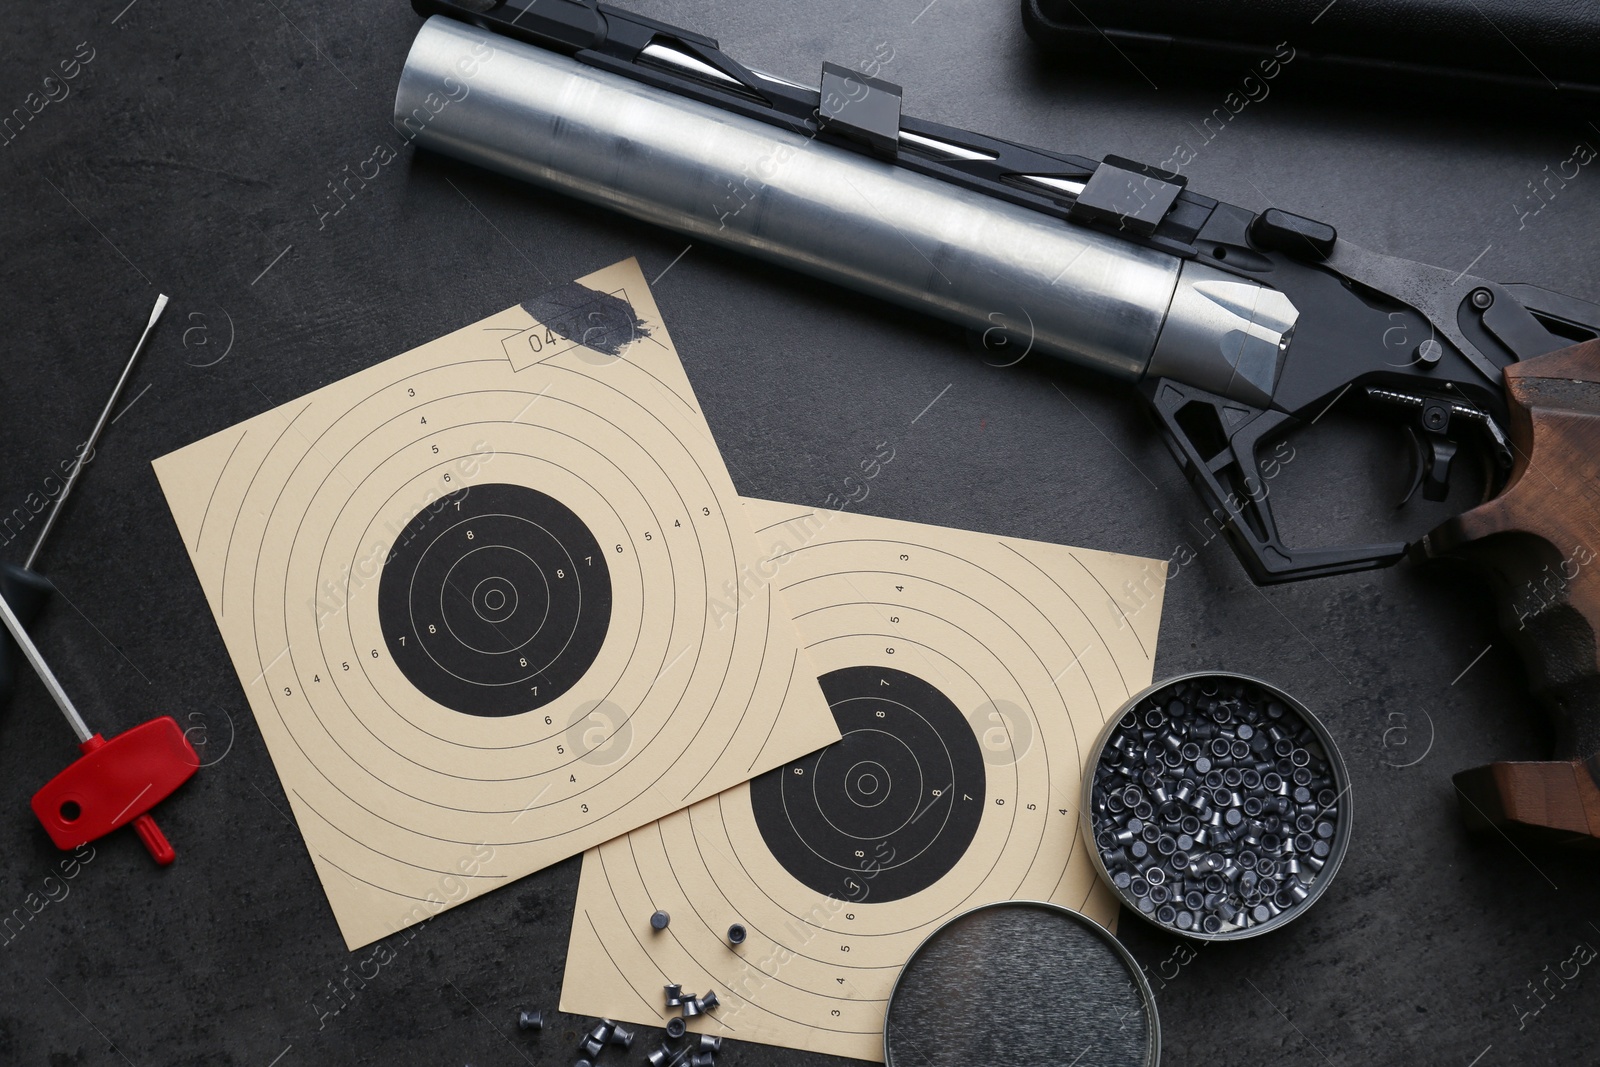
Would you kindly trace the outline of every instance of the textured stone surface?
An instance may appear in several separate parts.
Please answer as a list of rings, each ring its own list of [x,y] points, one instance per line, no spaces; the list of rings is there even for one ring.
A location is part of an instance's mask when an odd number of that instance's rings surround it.
[[[204,729],[209,766],[160,810],[180,860],[158,872],[127,833],[101,843],[71,878],[25,807],[30,792],[73,757],[71,737],[32,678],[0,718],[0,910],[32,915],[0,945],[0,1061],[9,1064],[569,1064],[581,1021],[555,1014],[578,864],[572,860],[393,939],[386,957],[344,951],[244,698],[149,468],[150,459],[433,337],[631,254],[653,279],[684,251],[683,239],[447,162],[398,149],[387,121],[397,73],[419,21],[403,3],[103,1],[10,6],[0,43],[0,112],[23,103],[64,60],[93,55],[0,155],[0,296],[6,357],[0,375],[0,515],[25,506],[86,433],[158,289],[174,300],[99,456],[40,564],[61,587],[36,631],[93,724],[113,732],[163,712]],[[1311,913],[1280,934],[1173,957],[1176,943],[1124,916],[1123,939],[1153,973],[1171,1063],[1400,1063],[1571,1063],[1589,1056],[1599,980],[1574,946],[1599,943],[1595,859],[1518,853],[1502,839],[1469,840],[1458,827],[1449,773],[1492,758],[1540,756],[1546,737],[1520,695],[1520,673],[1472,584],[1410,569],[1256,591],[1221,543],[1203,544],[1202,514],[1129,392],[1032,367],[988,368],[955,331],[697,244],[656,282],[655,293],[741,491],[818,505],[884,440],[897,450],[860,507],[875,514],[1169,558],[1186,542],[1199,556],[1170,581],[1157,675],[1219,666],[1272,679],[1313,707],[1340,741],[1353,776],[1354,843],[1336,885]],[[1084,79],[1032,54],[1007,0],[711,4],[635,1],[649,15],[716,35],[742,62],[801,79],[893,49],[881,76],[904,86],[907,113],[1041,145],[1160,161],[1188,142],[1195,188],[1257,209],[1272,203],[1324,220],[1378,250],[1525,281],[1600,300],[1600,179],[1586,167],[1534,215],[1530,187],[1600,132],[1541,113],[1479,114],[1471,107],[1329,102],[1295,92],[1293,64],[1207,143],[1202,127],[1231,85],[1171,85],[1160,70]],[[1423,530],[1443,511],[1389,512],[1404,479],[1398,432],[1358,437],[1326,421],[1272,486],[1301,542]],[[372,159],[380,173],[337,215],[328,184]],[[813,1064],[817,1058],[730,1043],[721,1064]],[[543,1007],[551,1024],[539,1037],[514,1030],[518,1006]],[[28,534],[0,547],[20,563]]]

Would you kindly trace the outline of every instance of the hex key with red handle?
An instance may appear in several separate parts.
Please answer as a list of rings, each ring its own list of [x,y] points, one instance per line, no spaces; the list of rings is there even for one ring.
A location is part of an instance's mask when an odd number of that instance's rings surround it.
[[[157,864],[165,866],[175,860],[175,851],[148,812],[197,771],[200,759],[172,716],[165,716],[146,722],[108,740],[90,730],[10,606],[0,596],[0,617],[77,736],[82,756],[40,789],[31,800],[34,812],[58,848],[72,849],[130,823]]]

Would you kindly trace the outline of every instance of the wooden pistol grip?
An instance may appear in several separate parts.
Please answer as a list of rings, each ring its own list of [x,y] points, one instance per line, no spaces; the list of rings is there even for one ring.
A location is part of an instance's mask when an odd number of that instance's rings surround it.
[[[1469,824],[1520,825],[1565,837],[1600,838],[1600,340],[1592,340],[1506,367],[1504,372],[1514,461],[1507,485],[1497,497],[1436,527],[1417,546],[1424,557],[1464,560],[1485,575],[1493,591],[1504,630],[1525,664],[1535,699],[1549,712],[1556,735],[1555,762],[1494,764],[1456,775]]]

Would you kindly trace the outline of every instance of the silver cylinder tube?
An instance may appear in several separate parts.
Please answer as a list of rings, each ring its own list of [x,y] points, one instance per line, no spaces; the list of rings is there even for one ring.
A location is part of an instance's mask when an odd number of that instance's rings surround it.
[[[1178,282],[1179,259],[588,66],[562,55],[435,15],[421,29],[404,66],[395,101],[396,127],[427,148],[596,203],[691,236],[734,249],[982,331],[1004,326],[1018,342],[1130,381],[1142,376]]]
[[[1251,403],[1268,402],[1297,312],[1285,297],[1254,282],[1218,273],[1169,255],[579,63],[569,57],[438,16],[427,19],[406,59],[395,101],[395,126],[422,146],[610,208],[991,334],[998,328],[1011,343],[1132,381],[1146,375],[1155,353],[1161,372]]]

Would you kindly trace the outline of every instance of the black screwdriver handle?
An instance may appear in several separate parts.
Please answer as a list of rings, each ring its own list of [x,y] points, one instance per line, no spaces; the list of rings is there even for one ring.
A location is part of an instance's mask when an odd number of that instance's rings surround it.
[[[0,568],[0,593],[26,628],[32,625],[54,588],[47,578],[32,571],[10,564],[2,564]],[[19,671],[24,668],[20,650],[8,631],[0,627],[0,709],[8,704],[13,694]]]

